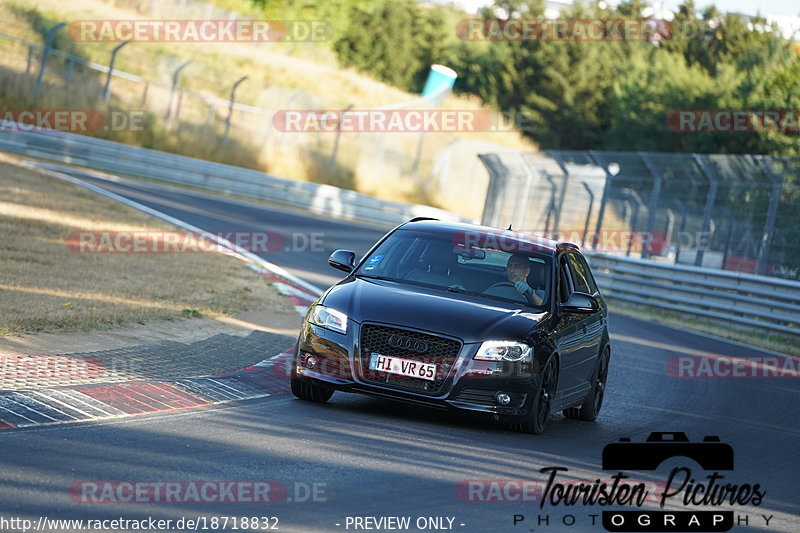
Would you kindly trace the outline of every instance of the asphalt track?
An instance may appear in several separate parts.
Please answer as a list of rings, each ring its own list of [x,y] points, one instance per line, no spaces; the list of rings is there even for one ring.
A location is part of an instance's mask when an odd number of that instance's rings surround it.
[[[212,408],[130,418],[118,421],[2,431],[0,437],[0,530],[19,532],[2,518],[115,519],[277,516],[279,531],[356,531],[352,517],[410,517],[413,532],[419,517],[450,517],[454,531],[604,531],[592,518],[606,509],[596,506],[541,505],[513,490],[499,496],[513,501],[478,501],[482,497],[499,497],[493,487],[516,485],[486,484],[471,493],[464,490],[467,480],[546,480],[540,468],[554,466],[569,468],[559,477],[589,482],[615,474],[601,470],[602,447],[624,436],[642,442],[651,431],[684,432],[693,440],[716,434],[735,451],[735,470],[724,473],[725,483],[759,485],[766,493],[760,505],[721,506],[748,524],[735,525],[733,531],[800,531],[800,444],[800,381],[796,378],[675,378],[666,369],[672,356],[763,356],[763,351],[613,314],[610,321],[613,350],[608,392],[602,414],[596,423],[583,423],[554,416],[544,436],[511,434],[492,422],[352,395],[336,394],[327,405],[309,404],[284,395]],[[383,231],[370,227],[137,182],[97,180],[70,170],[76,176],[210,231],[269,230],[285,235],[323,233],[324,249],[316,252],[280,251],[263,257],[322,288],[338,278],[324,261],[332,249],[348,248],[362,254]],[[278,481],[288,492],[274,503],[83,503],[70,497],[69,488],[82,481],[208,481]],[[664,480],[674,466],[688,466],[699,483],[709,474],[691,460],[672,458],[655,471],[629,473],[636,480]],[[667,503],[666,510],[695,509]],[[316,498],[307,494],[316,483]],[[46,531],[73,531],[70,527]]]

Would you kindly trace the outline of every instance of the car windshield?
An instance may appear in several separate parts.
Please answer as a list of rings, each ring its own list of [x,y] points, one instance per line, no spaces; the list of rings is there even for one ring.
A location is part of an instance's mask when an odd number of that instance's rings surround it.
[[[492,233],[476,233],[465,240],[463,235],[433,233],[399,229],[390,236],[365,259],[355,274],[360,277],[381,279],[412,285],[431,287],[493,300],[533,307],[547,307],[550,295],[550,258],[548,254],[537,252],[537,247],[528,243],[497,238]]]

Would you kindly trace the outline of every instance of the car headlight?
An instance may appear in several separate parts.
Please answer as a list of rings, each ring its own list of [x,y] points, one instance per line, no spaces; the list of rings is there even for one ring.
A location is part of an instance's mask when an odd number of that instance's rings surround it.
[[[522,361],[529,362],[532,358],[532,347],[524,343],[512,341],[484,341],[473,358],[477,360],[498,361]]]
[[[308,321],[315,325],[341,333],[346,335],[348,318],[344,313],[318,304],[312,308]]]

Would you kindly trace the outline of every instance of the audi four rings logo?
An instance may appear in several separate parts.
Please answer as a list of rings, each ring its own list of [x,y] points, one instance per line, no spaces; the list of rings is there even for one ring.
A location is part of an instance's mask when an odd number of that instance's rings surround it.
[[[392,347],[408,350],[420,353],[424,353],[428,351],[428,346],[426,342],[403,336],[397,335],[391,335],[388,340],[388,344]]]

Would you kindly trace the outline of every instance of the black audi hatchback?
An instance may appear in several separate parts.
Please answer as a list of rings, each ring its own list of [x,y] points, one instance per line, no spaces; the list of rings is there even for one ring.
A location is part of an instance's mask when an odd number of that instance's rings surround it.
[[[607,326],[607,306],[577,245],[487,227],[415,218],[387,233],[357,264],[354,252],[341,250],[332,253],[328,264],[347,273],[346,277],[328,290],[309,308],[300,334],[291,374],[291,390],[298,398],[324,403],[337,390],[449,409],[483,413],[521,432],[543,433],[551,414],[560,410],[569,418],[592,421],[599,415],[605,391],[611,350]]]

